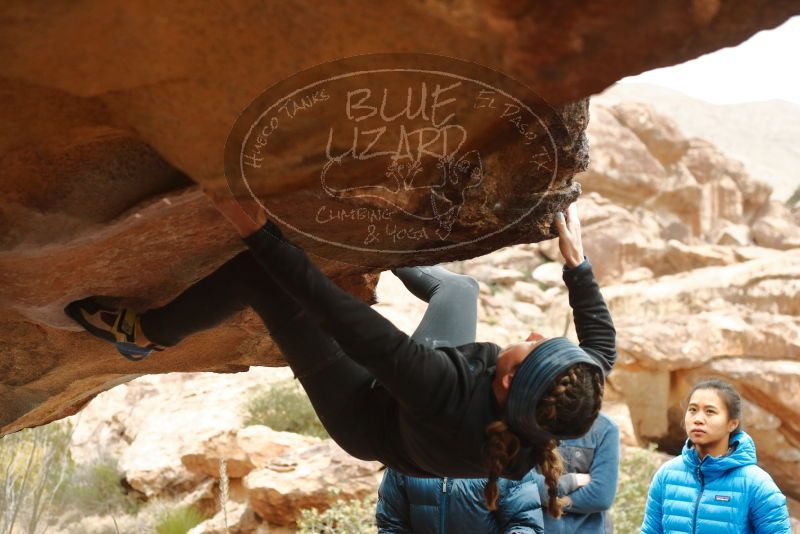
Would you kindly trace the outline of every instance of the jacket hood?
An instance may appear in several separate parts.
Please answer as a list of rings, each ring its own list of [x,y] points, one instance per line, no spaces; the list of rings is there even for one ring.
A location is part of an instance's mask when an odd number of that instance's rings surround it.
[[[682,451],[683,463],[694,472],[700,467],[703,473],[704,477],[713,479],[718,477],[730,470],[750,465],[754,465],[757,461],[755,445],[751,437],[741,430],[731,435],[729,445],[733,450],[725,456],[717,457],[707,455],[702,462],[694,448],[692,441],[687,439]]]

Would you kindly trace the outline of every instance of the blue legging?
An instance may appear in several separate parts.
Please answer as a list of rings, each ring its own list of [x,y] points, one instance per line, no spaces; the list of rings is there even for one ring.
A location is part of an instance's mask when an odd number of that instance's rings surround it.
[[[400,278],[408,290],[418,298],[428,303],[426,312],[411,337],[416,341],[434,348],[443,347],[453,347],[474,342],[476,337],[478,284],[473,278],[453,273],[440,266],[431,267],[412,267],[392,269],[393,273]]]
[[[389,439],[382,445],[375,446],[375,436],[392,436],[394,429],[385,427],[397,418],[391,416],[397,404],[367,370],[349,358],[319,323],[309,316],[295,300],[264,271],[249,251],[244,251],[192,286],[164,307],[148,311],[142,315],[142,329],[149,340],[165,346],[174,346],[188,335],[216,326],[232,315],[249,306],[259,315],[307,394],[321,422],[333,439],[351,455],[368,460],[381,460],[383,450],[397,445]],[[471,277],[451,273],[440,266],[398,268],[393,270],[411,293],[429,304],[412,337],[415,341],[434,347],[457,346],[476,341],[478,284]]]

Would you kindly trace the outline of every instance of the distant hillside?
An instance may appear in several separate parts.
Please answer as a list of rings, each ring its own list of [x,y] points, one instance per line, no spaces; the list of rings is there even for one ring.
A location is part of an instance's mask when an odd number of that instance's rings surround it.
[[[648,103],[674,120],[686,135],[704,138],[715,144],[726,154],[741,161],[752,175],[771,184],[774,189],[773,198],[786,201],[800,185],[800,106],[786,101],[776,100],[728,105],[716,105],[693,98],[674,90],[646,84],[618,84],[593,98],[597,102],[609,105],[624,101],[635,101]]]

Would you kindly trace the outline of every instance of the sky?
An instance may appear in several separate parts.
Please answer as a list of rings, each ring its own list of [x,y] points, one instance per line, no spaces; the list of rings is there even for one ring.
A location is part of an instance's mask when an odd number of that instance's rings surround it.
[[[714,104],[728,104],[776,99],[786,100],[800,105],[800,16],[790,19],[780,26],[772,30],[761,31],[736,47],[722,49],[679,65],[652,70],[636,76],[625,78],[618,83],[644,83],[666,87]]]

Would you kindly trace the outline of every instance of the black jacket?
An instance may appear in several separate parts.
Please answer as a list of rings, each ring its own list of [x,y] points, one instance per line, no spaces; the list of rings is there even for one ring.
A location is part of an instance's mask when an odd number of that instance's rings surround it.
[[[269,223],[245,240],[258,261],[331,335],[349,357],[368,370],[376,378],[371,394],[364,397],[364,408],[368,413],[376,459],[408,475],[470,478],[488,476],[483,457],[485,426],[503,416],[491,389],[499,346],[493,343],[483,342],[434,349],[416,342],[373,309],[337,286],[309,260],[303,251],[284,240],[276,227]],[[589,262],[585,260],[581,265],[564,271],[564,280],[567,286],[580,346],[609,372],[616,358],[614,326]],[[503,477],[519,480],[534,467],[523,449]]]

